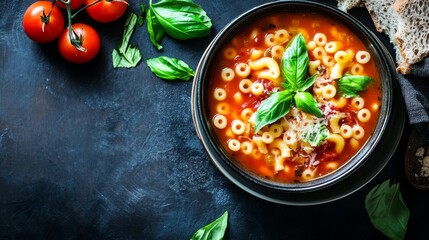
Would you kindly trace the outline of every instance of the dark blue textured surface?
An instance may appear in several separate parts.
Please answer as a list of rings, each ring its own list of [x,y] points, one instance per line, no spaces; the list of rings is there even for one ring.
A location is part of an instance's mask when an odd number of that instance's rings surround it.
[[[414,189],[406,180],[403,165],[407,131],[396,153],[381,174],[365,187],[348,197],[328,204],[306,207],[294,207],[270,203],[256,198],[233,185],[210,162],[200,143],[193,126],[190,107],[191,82],[167,82],[155,77],[144,62],[134,69],[112,69],[111,51],[119,44],[125,19],[107,25],[94,23],[83,14],[77,19],[91,24],[100,32],[103,49],[93,62],[80,66],[68,64],[58,54],[55,43],[44,45],[35,44],[26,37],[21,26],[21,16],[33,0],[0,2],[0,72],[0,239],[187,239],[198,229],[228,210],[230,215],[226,239],[383,239],[382,235],[370,223],[364,207],[364,197],[371,187],[389,178],[400,183],[404,198],[411,211],[408,235],[409,239],[422,239],[429,223],[429,193]],[[204,50],[218,31],[236,16],[265,1],[221,1],[194,1],[201,5],[212,19],[214,25],[211,34],[206,38],[188,41],[177,41],[166,37],[163,42],[164,52],[159,52],[151,45],[145,28],[139,28],[130,42],[137,43],[145,58],[163,55],[182,59],[195,69]],[[351,12],[374,30],[370,18],[361,8]],[[378,34],[391,52],[392,48],[384,35]],[[130,10],[138,11],[138,3],[131,1]],[[335,0],[326,2],[335,6]]]

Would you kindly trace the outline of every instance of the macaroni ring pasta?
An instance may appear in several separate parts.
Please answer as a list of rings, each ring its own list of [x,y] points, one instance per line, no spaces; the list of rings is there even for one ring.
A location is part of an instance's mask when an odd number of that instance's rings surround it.
[[[231,125],[231,129],[232,131],[235,135],[239,135],[243,134],[245,130],[245,126],[244,122],[240,121],[242,120],[235,119],[232,123]]]
[[[241,92],[246,93],[250,93],[251,91],[251,89],[252,81],[248,79],[242,79],[239,84],[239,88]]]
[[[369,109],[363,108],[359,110],[357,114],[357,117],[360,122],[364,123],[368,122],[371,118],[371,111],[370,113]]]
[[[277,43],[283,43],[289,40],[289,35],[286,29],[280,29],[275,32],[274,37]]]
[[[323,87],[322,92],[322,96],[326,99],[333,99],[331,98],[335,97],[337,91],[335,86],[331,85],[327,85]]]
[[[224,81],[229,81],[233,80],[235,76],[235,71],[230,68],[224,68],[221,73],[221,76]]]
[[[226,117],[220,114],[217,114],[213,119],[214,126],[219,129],[224,129],[227,125],[227,121]]]
[[[342,47],[342,43],[339,41],[332,41],[327,43],[326,42],[325,49],[327,53],[334,53],[340,51]]]
[[[224,51],[224,54],[223,54],[226,59],[233,59],[237,54],[237,50],[236,52],[235,48],[229,47],[230,48],[226,48]]]
[[[363,138],[365,133],[365,131],[361,126],[357,125],[356,125],[352,127],[352,132],[353,132],[352,134],[353,138],[359,140]]]
[[[264,38],[264,41],[265,45],[270,47],[275,45],[276,43],[277,45],[277,42],[275,38],[274,34],[269,33],[271,34],[266,34]]]
[[[351,104],[355,109],[362,109],[364,106],[365,102],[363,98],[361,97],[354,97],[353,99],[352,97]]]
[[[244,78],[249,76],[251,70],[248,64],[244,63],[238,63],[235,68],[235,72],[237,76]]]
[[[240,141],[239,141],[235,139],[230,139],[228,142],[228,146],[231,151],[239,151],[241,149],[241,145]]]
[[[216,88],[213,95],[214,97],[217,101],[221,101],[225,100],[225,99],[227,95],[226,91],[222,88]]]
[[[316,45],[320,46],[324,46],[327,42],[327,38],[325,34],[321,33],[316,33],[313,39],[316,44]]]
[[[246,155],[250,155],[253,151],[254,150],[253,147],[252,143],[248,141],[245,141],[241,143],[241,151]]]
[[[216,105],[216,109],[217,113],[225,115],[228,115],[230,112],[230,105],[228,103],[224,102],[221,102]]]
[[[264,87],[262,83],[258,82],[255,82],[251,84],[250,89],[251,93],[256,96],[258,96],[262,94],[264,90]]]
[[[277,59],[281,59],[282,55],[283,55],[284,51],[285,50],[283,46],[279,45],[276,45],[271,48],[271,55],[272,57]]]
[[[366,51],[361,50],[357,52],[355,58],[357,62],[361,64],[365,64],[369,62],[371,58],[371,57],[370,53]]]

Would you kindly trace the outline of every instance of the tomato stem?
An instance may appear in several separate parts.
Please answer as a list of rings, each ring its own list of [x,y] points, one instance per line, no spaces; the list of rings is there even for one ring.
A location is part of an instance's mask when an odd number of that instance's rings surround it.
[[[92,6],[100,2],[101,1],[103,0],[98,0],[96,1],[95,1],[89,4],[84,6],[75,12],[71,17],[72,18],[73,18],[78,14],[83,11],[87,8]]]
[[[70,42],[73,46],[75,46],[77,50],[84,52],[86,52],[86,48],[82,47],[83,39],[73,30],[72,25],[72,17],[70,4],[71,0],[60,0],[66,7],[68,23],[68,31]]]
[[[42,15],[43,16],[40,16],[42,23],[42,32],[45,32],[45,25],[48,24],[49,24],[50,20],[50,16],[54,7],[55,1],[55,0],[52,3],[51,7],[47,15],[46,16],[45,9],[43,10]]]

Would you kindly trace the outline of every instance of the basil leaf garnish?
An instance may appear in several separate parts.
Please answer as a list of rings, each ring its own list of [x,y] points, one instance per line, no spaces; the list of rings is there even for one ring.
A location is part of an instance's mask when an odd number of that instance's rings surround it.
[[[228,213],[226,210],[225,213],[221,216],[209,224],[201,228],[193,234],[193,235],[190,240],[222,240],[224,236],[228,223]]]
[[[305,80],[307,75],[309,59],[305,41],[301,33],[300,33],[292,39],[284,53],[281,60],[281,70],[283,77],[289,86],[290,85],[293,89],[301,89],[305,84]]]
[[[302,83],[299,87],[298,91],[304,91],[306,90],[313,85],[316,79],[317,74],[313,74],[312,76],[308,78],[304,81]]]
[[[147,64],[153,73],[160,78],[167,80],[174,80],[178,79],[183,80],[189,80],[194,74],[194,70],[190,68],[188,64],[187,64],[181,60],[164,56],[155,58],[147,59]]]
[[[164,34],[164,30],[162,26],[154,14],[152,9],[150,8],[147,12],[146,16],[147,24],[147,29],[149,34],[150,40],[155,47],[159,50],[163,48],[161,44],[160,44],[163,38]]]
[[[355,75],[346,74],[346,75],[339,79],[337,83],[339,90],[339,92],[344,96],[342,97],[348,98],[355,97],[359,95],[359,92],[364,91],[369,85],[369,84],[373,82],[372,78],[367,76]]]
[[[302,133],[302,139],[307,142],[312,146],[315,147],[320,145],[323,141],[329,137],[330,133],[326,126],[322,124],[318,124],[320,125],[315,125],[309,128]]]
[[[367,195],[365,199],[365,207],[372,223],[375,228],[391,239],[404,239],[410,214],[409,210],[404,203],[400,191],[399,184],[394,184],[390,185],[390,181],[387,180],[382,183],[374,187]]]
[[[157,19],[167,34],[172,37],[179,40],[183,40],[207,36],[210,32],[212,25],[211,19],[207,15],[205,11],[198,5],[189,0],[162,0],[154,4],[150,0],[150,8],[151,12]]]
[[[304,91],[313,85],[316,79],[316,75],[307,78],[308,67],[309,59],[305,41],[301,33],[298,33],[291,41],[283,54],[281,61],[281,69],[282,75],[285,81],[282,85],[286,90],[270,95],[270,97],[263,101],[257,111],[255,122],[255,132],[257,132],[264,126],[276,121],[288,113],[293,103],[292,99],[295,99],[295,105],[303,111],[317,116],[321,118],[322,113],[318,108],[316,102],[310,93]]]
[[[119,48],[113,50],[112,55],[113,68],[124,67],[128,68],[135,67],[139,63],[142,58],[141,52],[136,45],[130,45],[129,42],[131,37],[138,22],[139,18],[136,14],[130,13],[126,21],[124,26],[124,30],[121,44]]]
[[[322,116],[322,111],[318,108],[316,100],[313,97],[309,92],[298,92],[294,95],[295,105],[304,112],[320,117]]]
[[[268,98],[262,101],[257,111],[255,122],[255,132],[257,132],[265,125],[273,123],[288,113],[291,107],[292,103],[292,98],[294,93],[291,91],[286,90],[278,92],[272,93]]]

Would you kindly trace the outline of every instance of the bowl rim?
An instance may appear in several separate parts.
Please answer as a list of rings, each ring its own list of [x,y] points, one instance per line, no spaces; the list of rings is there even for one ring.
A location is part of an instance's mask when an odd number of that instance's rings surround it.
[[[195,72],[195,77],[192,89],[191,104],[193,121],[198,135],[203,145],[211,160],[220,171],[230,180],[238,186],[258,197],[264,198],[255,187],[250,189],[243,182],[243,177],[257,185],[261,188],[267,187],[274,191],[280,192],[301,193],[309,193],[330,187],[336,183],[343,181],[359,169],[369,158],[384,134],[390,119],[392,110],[393,92],[392,82],[395,77],[392,73],[393,60],[390,55],[376,36],[354,17],[331,6],[325,4],[303,0],[298,1],[279,1],[266,3],[255,7],[245,12],[227,24],[215,37],[208,46],[206,50],[203,54]],[[226,166],[218,161],[225,161],[224,152],[214,146],[217,145],[214,139],[210,138],[211,134],[209,129],[211,124],[204,121],[205,112],[203,103],[201,103],[203,98],[204,88],[203,82],[200,78],[210,69],[206,63],[210,58],[216,58],[212,54],[216,52],[215,47],[223,40],[231,40],[223,36],[233,32],[237,33],[243,28],[244,22],[248,22],[254,16],[264,15],[268,16],[267,12],[296,12],[296,10],[274,10],[274,7],[280,6],[298,6],[301,10],[305,7],[310,7],[312,12],[321,9],[325,12],[333,13],[329,17],[333,19],[340,18],[340,22],[349,28],[355,29],[359,29],[359,33],[355,33],[361,39],[365,37],[369,43],[368,47],[379,56],[379,60],[384,66],[385,71],[379,71],[383,90],[383,99],[382,110],[384,118],[381,118],[381,113],[375,131],[379,134],[374,134],[367,140],[365,144],[354,157],[355,161],[350,160],[342,166],[343,172],[337,171],[314,180],[296,184],[282,183],[278,183],[271,181],[260,181],[261,177],[248,172],[245,173],[239,169],[230,160],[226,159],[227,167],[234,169],[234,171],[226,171]],[[226,43],[218,45],[218,49],[222,48]],[[361,149],[368,147],[369,151],[365,152]],[[384,161],[383,166],[387,163],[388,159]],[[398,127],[402,131],[403,125]],[[381,80],[386,78],[391,80]],[[404,115],[400,111],[399,115]],[[397,144],[393,147],[396,149]]]

